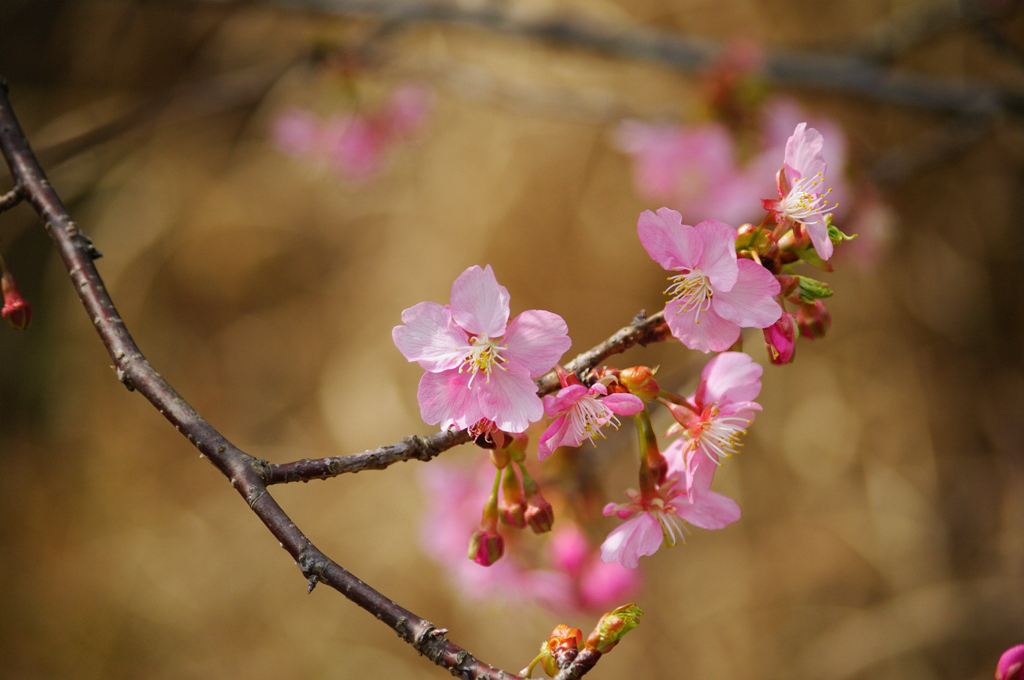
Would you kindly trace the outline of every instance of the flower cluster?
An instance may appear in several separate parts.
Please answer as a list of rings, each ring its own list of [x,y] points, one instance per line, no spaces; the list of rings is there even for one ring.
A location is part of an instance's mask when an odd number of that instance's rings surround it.
[[[424,370],[417,393],[422,417],[427,423],[467,430],[490,455],[480,478],[471,482],[435,466],[427,484],[433,503],[424,534],[430,552],[449,566],[466,592],[502,592],[562,609],[604,607],[634,587],[640,558],[684,541],[691,527],[719,530],[741,518],[736,501],[711,489],[716,471],[743,446],[743,438],[761,407],[756,401],[764,368],[741,350],[744,328],[761,329],[772,364],[792,362],[797,337],[821,338],[832,322],[822,300],[833,294],[827,285],[794,270],[801,262],[828,270],[835,244],[848,238],[831,223],[836,207],[825,184],[824,136],[801,121],[787,138],[775,173],[777,197],[761,199],[765,214],[760,224],[733,225],[713,218],[686,225],[680,211],[665,207],[639,215],[637,237],[652,259],[669,272],[664,318],[668,331],[690,350],[718,353],[706,363],[694,391],[686,397],[663,389],[654,378],[656,369],[644,366],[621,369],[603,366],[575,374],[556,364],[570,345],[566,323],[552,311],[528,310],[510,320],[510,295],[489,266],[470,266],[454,281],[448,305],[425,301],[406,309],[391,336],[401,353]],[[602,514],[619,519],[596,551],[582,529],[592,519],[596,487],[572,475],[585,439],[596,444],[606,426],[618,428],[628,416],[639,434],[638,487],[625,489],[626,502],[607,502]],[[569,521],[551,534],[544,566],[525,566],[516,529],[529,527],[535,534],[551,533],[557,516]],[[649,411],[660,404],[675,420],[663,436],[670,442],[663,447],[654,431]],[[540,395],[537,380],[553,370],[561,386],[556,392]],[[537,439],[536,463],[528,454],[530,425],[548,419]],[[645,171],[651,183],[667,182],[664,165],[651,164]],[[711,137],[678,141],[711,150],[720,142]],[[633,129],[631,139],[638,144],[645,132]]]

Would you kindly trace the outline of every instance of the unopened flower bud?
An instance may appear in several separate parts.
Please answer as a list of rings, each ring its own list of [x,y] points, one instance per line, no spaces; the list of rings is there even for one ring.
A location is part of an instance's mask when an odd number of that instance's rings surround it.
[[[469,559],[483,566],[490,566],[503,556],[504,542],[502,536],[495,531],[491,530],[477,529],[470,538],[468,554]]]
[[[502,482],[501,493],[498,499],[498,510],[501,521],[507,525],[522,529],[526,526],[526,512],[527,508],[520,483],[515,474],[514,466],[507,466],[504,471]]]
[[[4,268],[0,280],[0,286],[3,296],[3,306],[0,315],[5,319],[15,328],[19,330],[25,330],[29,325],[31,318],[31,308],[27,300],[23,297],[18,289],[14,279],[10,272]]]
[[[519,674],[524,677],[530,678],[534,667],[539,664],[549,676],[554,677],[559,670],[569,665],[578,653],[582,638],[582,632],[578,629],[569,627],[565,624],[558,624],[547,640],[541,645],[540,652],[531,662],[528,667],[521,670]]]
[[[999,659],[995,673],[995,680],[1021,680],[1024,676],[1024,643],[1010,648],[1003,653]]]
[[[629,392],[643,400],[649,400],[655,398],[660,392],[660,388],[654,377],[656,370],[645,366],[637,366],[628,368],[622,370],[619,377],[620,382],[628,388]]]
[[[793,360],[795,349],[795,325],[793,317],[789,312],[784,312],[777,322],[762,330],[768,352],[768,357],[772,364],[781,365],[788,364]]]
[[[822,338],[830,328],[832,320],[829,312],[821,300],[815,300],[811,303],[802,305],[796,314],[796,321],[801,336],[811,339]]]
[[[538,493],[529,498],[527,503],[525,515],[526,522],[536,534],[545,533],[551,530],[554,519],[554,514],[553,507]]]
[[[508,450],[503,448],[500,449],[496,448],[490,450],[490,455],[491,461],[495,468],[502,469],[506,468],[510,462],[510,458]]]
[[[638,625],[638,619],[642,612],[634,603],[619,607],[601,617],[597,625],[587,638],[586,647],[594,649],[603,654],[611,650],[623,636]]]

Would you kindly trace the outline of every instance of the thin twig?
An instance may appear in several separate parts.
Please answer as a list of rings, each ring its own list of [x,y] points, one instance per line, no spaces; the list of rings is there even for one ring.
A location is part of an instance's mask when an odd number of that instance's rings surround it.
[[[151,366],[132,339],[117,311],[94,264],[88,241],[80,232],[42,171],[16,118],[7,95],[7,83],[0,77],[0,148],[17,183],[24,188],[25,197],[39,215],[55,244],[84,307],[114,362],[118,377],[128,389],[138,391],[182,434],[228,478],[232,485],[298,565],[311,587],[319,582],[327,584],[392,628],[404,640],[435,663],[462,678],[508,679],[516,677],[482,662],[444,637],[446,632],[388,599],[319,551],[292,521],[267,490],[263,477],[264,464],[239,449],[201,417]]]
[[[15,186],[15,187],[0,197],[0,213],[4,212],[18,205],[24,198],[20,184]]]
[[[267,463],[264,468],[264,480],[268,485],[317,479],[326,479],[347,473],[353,473],[368,469],[381,470],[395,463],[413,459],[428,461],[446,450],[471,440],[466,430],[451,430],[426,437],[410,436],[396,444],[357,454],[304,460],[279,464]],[[642,313],[629,325],[621,329],[599,345],[578,355],[565,366],[568,370],[582,377],[609,356],[620,353],[637,344],[644,345],[665,340],[670,334],[660,312],[648,318]],[[539,394],[546,394],[554,391],[560,385],[556,374],[553,370],[537,381]]]

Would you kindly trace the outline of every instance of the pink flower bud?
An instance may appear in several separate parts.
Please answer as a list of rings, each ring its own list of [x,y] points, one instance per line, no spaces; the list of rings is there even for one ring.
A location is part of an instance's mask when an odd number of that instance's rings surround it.
[[[544,533],[550,531],[552,527],[554,519],[554,512],[552,506],[548,503],[539,492],[530,497],[527,502],[525,517],[527,523],[535,533]]]
[[[1003,653],[999,659],[995,673],[995,680],[1021,680],[1024,676],[1024,643],[1010,648]]]
[[[802,305],[796,316],[796,321],[801,336],[811,339],[817,339],[823,337],[829,329],[832,321],[831,316],[821,300],[815,300],[811,303]]]
[[[469,559],[483,566],[490,566],[502,557],[504,549],[504,542],[502,536],[495,531],[489,530],[477,529],[470,538],[468,554]]]
[[[784,312],[777,322],[763,330],[764,337],[768,352],[769,359],[773,364],[780,365],[788,364],[793,360],[795,349],[795,326],[793,316],[788,312]]]
[[[10,272],[5,269],[0,277],[0,287],[2,291],[4,303],[0,315],[5,319],[15,328],[19,330],[25,330],[30,323],[32,311],[28,301],[23,297],[18,289],[14,279]]]
[[[621,370],[619,378],[620,382],[633,394],[641,399],[648,400],[655,398],[660,392],[660,387],[654,378],[655,370],[645,366],[637,366]]]

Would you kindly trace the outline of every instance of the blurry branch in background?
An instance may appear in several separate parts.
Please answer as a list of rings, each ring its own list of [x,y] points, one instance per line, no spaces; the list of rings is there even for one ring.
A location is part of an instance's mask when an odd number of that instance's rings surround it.
[[[266,464],[263,476],[267,485],[328,478],[369,469],[383,469],[394,463],[413,459],[428,461],[449,448],[470,441],[470,435],[464,430],[454,431],[443,431],[427,437],[409,436],[400,443],[353,455],[301,460],[282,464]],[[663,341],[669,337],[668,327],[663,318],[663,311],[648,318],[642,313],[629,325],[621,329],[599,345],[580,354],[566,365],[567,370],[581,377],[611,355],[623,352],[633,346]],[[547,394],[555,391],[560,385],[557,374],[553,371],[537,380],[540,395]]]
[[[616,56],[653,61],[691,73],[701,72],[711,65],[725,47],[722,43],[645,28],[617,28],[573,18],[525,19],[502,7],[466,8],[447,3],[407,3],[376,0],[264,0],[260,3],[325,15],[380,18],[382,22],[376,34],[378,38],[391,37],[407,27],[425,23],[467,25],[507,35],[578,47]],[[1019,115],[1024,114],[1024,96],[1006,91],[995,85],[895,72],[864,57],[853,54],[769,50],[764,53],[762,74],[769,84],[782,87],[810,88],[825,92],[849,94],[905,106],[945,112],[976,114],[1002,111]],[[893,53],[903,46],[888,44],[888,50]],[[930,32],[918,31],[919,39]],[[251,0],[242,0],[239,4],[253,4]]]
[[[385,597],[318,550],[267,491],[267,484],[298,479],[293,472],[322,465],[333,475],[332,462],[341,465],[342,458],[306,461],[275,468],[246,454],[210,425],[158,373],[139,350],[118,313],[93,262],[99,254],[71,218],[34,156],[7,97],[7,83],[0,77],[0,147],[16,186],[0,200],[1,209],[26,199],[41,218],[56,247],[90,319],[113,360],[117,377],[129,391],[138,391],[183,435],[230,480],[231,484],[299,566],[310,591],[321,581],[333,588],[389,626],[420,653],[459,677],[471,679],[518,678],[480,661],[445,638],[446,629],[440,629]],[[410,437],[398,445],[363,454],[356,459],[363,462],[346,471],[385,467],[392,462],[414,458],[428,460],[446,449],[469,440],[466,431],[439,433],[428,438]],[[605,357],[636,344],[661,340],[668,336],[660,314],[633,323],[570,363],[571,370],[587,370]],[[558,672],[557,679],[579,678],[593,667],[601,653],[586,649]],[[558,381],[549,375],[540,381],[551,391]],[[313,473],[308,478],[326,475]]]
[[[104,143],[148,125],[193,119],[233,109],[251,107],[261,102],[271,88],[296,62],[291,60],[282,63],[266,64],[216,76],[200,82],[171,90],[83,133],[41,149],[37,155],[42,165],[55,165]]]

